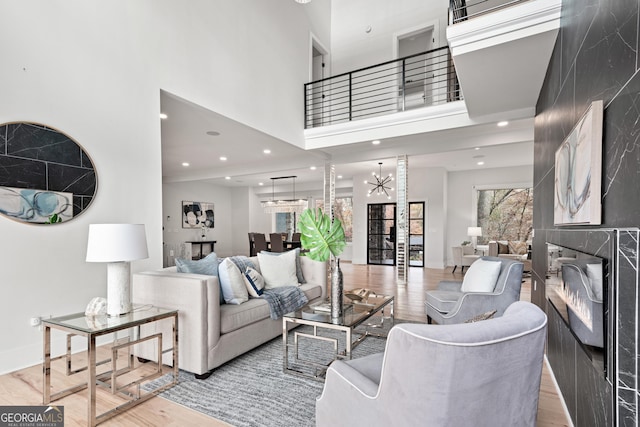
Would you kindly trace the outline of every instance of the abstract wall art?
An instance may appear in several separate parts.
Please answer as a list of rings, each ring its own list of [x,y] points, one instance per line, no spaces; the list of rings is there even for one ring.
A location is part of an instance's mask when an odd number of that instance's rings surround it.
[[[189,228],[193,229],[198,228],[214,228],[214,204],[212,203],[188,201],[182,201],[182,228]]]
[[[557,150],[555,156],[555,178],[554,221],[555,225],[601,224],[601,190],[602,156],[603,101],[593,101],[590,106]]]
[[[0,123],[0,215],[4,215],[11,219],[31,224],[46,224],[64,222],[76,217],[88,207],[95,197],[97,186],[97,179],[92,160],[83,148],[69,136],[46,125],[30,122]]]

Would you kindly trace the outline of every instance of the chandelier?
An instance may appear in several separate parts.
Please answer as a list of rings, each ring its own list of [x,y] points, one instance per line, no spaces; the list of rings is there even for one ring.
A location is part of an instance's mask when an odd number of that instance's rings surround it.
[[[300,213],[308,207],[308,201],[305,199],[296,199],[295,194],[295,179],[298,176],[285,176],[283,177],[277,177],[271,178],[272,182],[272,196],[270,201],[262,202],[261,204],[265,213]],[[275,200],[274,193],[274,184],[276,180],[280,180],[283,179],[293,179],[293,199]]]
[[[372,175],[376,182],[364,181],[365,183],[374,186],[367,192],[367,197],[369,197],[373,194],[378,195],[386,195],[387,199],[392,199],[388,191],[394,191],[394,188],[389,185],[394,179],[392,173],[390,173],[386,176],[383,177],[381,169],[382,165],[382,162],[379,162],[379,173],[373,172],[372,171]]]

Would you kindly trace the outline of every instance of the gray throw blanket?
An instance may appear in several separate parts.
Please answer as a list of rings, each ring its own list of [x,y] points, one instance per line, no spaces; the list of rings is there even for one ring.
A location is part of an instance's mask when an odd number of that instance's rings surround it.
[[[287,313],[295,311],[299,309],[308,303],[308,300],[305,294],[296,286],[284,286],[263,291],[261,298],[266,299],[270,307],[270,315],[271,319],[277,320]]]
[[[240,272],[244,275],[249,267],[255,269],[256,267],[254,264],[248,257],[244,256],[233,256],[228,258],[239,268]]]

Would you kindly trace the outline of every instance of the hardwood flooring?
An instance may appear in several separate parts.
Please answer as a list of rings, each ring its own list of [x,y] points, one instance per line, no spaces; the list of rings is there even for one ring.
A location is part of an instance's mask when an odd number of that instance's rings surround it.
[[[349,263],[340,263],[344,276],[345,289],[368,288],[378,293],[395,295],[394,312],[396,318],[426,322],[424,311],[424,290],[436,287],[439,281],[445,279],[461,280],[463,276],[459,271],[452,275],[450,268],[446,270],[411,268],[407,285],[397,286],[395,282],[395,268],[386,266],[353,265]],[[227,424],[161,398],[153,398],[101,424],[107,426],[226,426]],[[0,405],[42,405],[42,369],[41,364],[0,376]],[[571,426],[566,416],[546,364],[542,376],[537,425],[541,427]],[[80,392],[56,401],[58,405],[65,405],[65,426],[80,426],[87,425],[87,401],[86,392]],[[68,380],[62,372],[64,368],[63,363],[58,362],[53,365],[54,384],[58,385]],[[100,389],[98,399],[113,404],[118,398]],[[524,281],[520,299],[530,301],[530,284]],[[74,355],[74,362],[82,363],[83,355]],[[99,351],[108,351],[101,347]]]

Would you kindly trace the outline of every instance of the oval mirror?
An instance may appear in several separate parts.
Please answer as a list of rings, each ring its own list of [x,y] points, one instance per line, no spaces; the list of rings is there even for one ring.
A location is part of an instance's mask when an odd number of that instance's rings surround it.
[[[49,224],[69,221],[83,212],[92,202],[97,186],[97,179],[92,161],[82,147],[71,138],[63,133],[45,125],[28,122],[0,124],[0,213],[14,220],[35,224]]]

